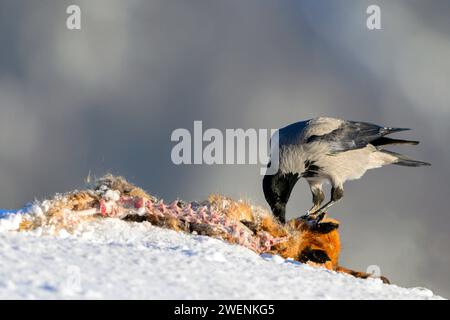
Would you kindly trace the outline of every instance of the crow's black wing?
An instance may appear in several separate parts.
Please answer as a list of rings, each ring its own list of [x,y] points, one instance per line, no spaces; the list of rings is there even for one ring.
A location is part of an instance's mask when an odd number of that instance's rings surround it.
[[[309,143],[321,141],[329,143],[332,153],[336,153],[351,150],[363,148],[373,141],[391,133],[409,130],[408,128],[394,128],[378,126],[378,125],[365,122],[348,121],[344,121],[340,127],[327,134],[318,136],[314,135],[308,138],[306,142]]]

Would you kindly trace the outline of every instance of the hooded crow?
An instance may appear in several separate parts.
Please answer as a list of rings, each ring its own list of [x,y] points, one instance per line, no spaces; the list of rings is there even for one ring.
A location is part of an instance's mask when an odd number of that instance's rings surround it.
[[[279,148],[272,149],[279,151],[278,170],[274,175],[265,175],[263,179],[263,189],[265,197],[273,212],[281,222],[285,223],[285,210],[292,190],[298,180],[303,177],[309,184],[313,199],[313,205],[306,215],[320,222],[328,209],[343,197],[343,186],[346,181],[358,179],[369,169],[377,168],[390,164],[413,167],[431,165],[428,163],[411,159],[403,155],[383,149],[387,146],[403,144],[418,145],[418,141],[401,140],[385,137],[392,133],[409,130],[405,128],[394,128],[381,126],[365,122],[348,121],[335,118],[321,117],[294,123],[278,130],[278,138]],[[326,181],[332,185],[330,201],[321,206],[325,198],[322,186]],[[272,156],[269,168],[274,160]]]

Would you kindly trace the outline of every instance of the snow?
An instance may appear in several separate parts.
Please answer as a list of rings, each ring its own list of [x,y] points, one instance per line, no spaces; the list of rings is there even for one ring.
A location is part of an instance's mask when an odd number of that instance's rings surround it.
[[[56,235],[46,235],[39,229],[28,232],[9,231],[16,228],[26,210],[10,214],[0,213],[0,253],[0,298],[5,299],[441,299],[426,288],[407,288],[384,284],[378,279],[361,280],[345,274],[316,268],[267,254],[259,255],[248,249],[208,237],[187,234],[155,227],[146,222],[142,223],[128,222],[112,218],[83,222],[73,234],[64,231]]]

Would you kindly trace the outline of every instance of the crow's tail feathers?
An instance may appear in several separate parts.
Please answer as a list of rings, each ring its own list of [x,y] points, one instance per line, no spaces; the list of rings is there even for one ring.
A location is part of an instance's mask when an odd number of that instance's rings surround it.
[[[380,132],[383,136],[386,135],[398,132],[407,131],[412,130],[409,128],[400,128],[384,127],[385,128],[381,128]]]
[[[393,156],[397,159],[393,164],[404,166],[414,167],[425,166],[429,166],[432,164],[425,162],[412,159],[407,156],[401,154],[386,150],[381,150],[384,146],[393,145],[415,145],[419,144],[419,141],[406,140],[389,138],[385,136],[393,133],[411,130],[408,128],[395,128],[385,127],[380,130],[382,135],[382,136],[372,141],[371,144],[381,151],[385,153],[389,154]]]
[[[427,166],[431,166],[431,164],[427,162],[415,160],[408,157],[404,155],[394,152],[386,150],[382,150],[382,152],[389,154],[397,158],[397,161],[392,163],[394,164],[404,166],[412,167]]]
[[[406,140],[400,139],[396,139],[385,137],[380,137],[370,143],[373,145],[379,149],[380,149],[384,146],[389,145],[399,145],[403,144],[410,145],[415,145],[419,144],[419,141]]]

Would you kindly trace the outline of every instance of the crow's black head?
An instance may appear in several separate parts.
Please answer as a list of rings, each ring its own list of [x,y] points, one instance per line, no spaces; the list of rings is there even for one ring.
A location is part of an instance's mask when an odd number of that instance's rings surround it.
[[[286,206],[293,188],[299,179],[299,173],[283,173],[279,172],[274,175],[265,175],[263,179],[263,190],[265,198],[271,208],[274,215],[283,223],[285,222],[285,214]]]

